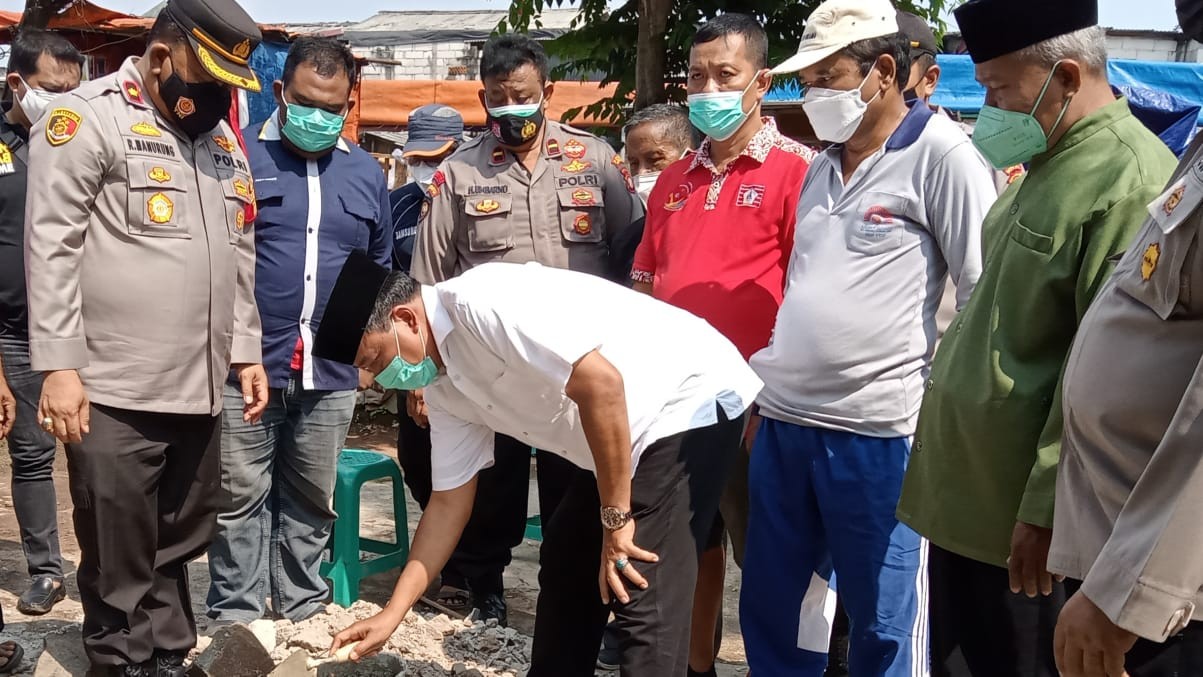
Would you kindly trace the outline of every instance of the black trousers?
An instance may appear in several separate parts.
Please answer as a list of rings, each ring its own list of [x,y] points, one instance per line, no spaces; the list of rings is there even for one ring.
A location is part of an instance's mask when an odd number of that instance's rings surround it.
[[[470,589],[477,595],[503,592],[503,572],[512,560],[511,552],[524,538],[527,514],[531,446],[498,433],[495,439],[495,461],[493,466],[481,472],[478,479],[477,494],[472,514],[455,551],[442,571],[443,583]],[[404,412],[399,417],[398,456],[406,484],[416,501],[424,510],[432,494],[431,471],[431,443],[429,429],[421,428]],[[546,525],[566,492],[573,476],[583,471],[564,459],[548,452],[538,451],[536,457],[541,522]]]
[[[1025,595],[1011,593],[1006,569],[960,556],[932,545],[929,557],[931,616],[932,670],[933,677],[1057,677],[1053,651],[1053,640],[1057,617],[1064,604],[1080,587],[1079,581],[1055,583],[1053,596],[1030,599]],[[1182,677],[1203,675],[1203,623],[1197,622],[1163,644],[1140,639],[1127,656],[1126,667],[1130,677]]]
[[[185,564],[206,552],[215,532],[220,456],[220,428],[217,417],[164,414],[124,410],[91,404],[91,431],[80,443],[66,446],[76,534],[81,551],[77,580],[84,612],[83,637],[86,652],[94,667],[108,667],[145,662],[159,652],[186,652],[196,645],[196,632]]]
[[[686,674],[693,600],[698,561],[714,522],[721,494],[743,432],[743,419],[729,421],[722,417],[717,424],[657,441],[643,453],[632,481],[632,508],[636,525],[635,544],[658,555],[659,563],[631,562],[650,584],[646,590],[628,587],[631,602],[607,607],[601,601],[598,578],[601,559],[602,529],[599,519],[600,500],[594,474],[578,474],[552,519],[545,524],[530,677],[591,677],[609,610],[616,615],[612,626],[622,658],[621,677],[673,677]]]

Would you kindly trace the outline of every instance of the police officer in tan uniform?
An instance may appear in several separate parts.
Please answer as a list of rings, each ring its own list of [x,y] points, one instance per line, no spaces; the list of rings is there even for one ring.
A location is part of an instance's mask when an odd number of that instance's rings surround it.
[[[488,261],[531,262],[605,276],[609,269],[611,241],[644,213],[628,168],[605,140],[545,118],[547,103],[553,93],[546,56],[540,44],[524,36],[506,35],[489,40],[482,53],[480,99],[488,114],[489,132],[469,142],[442,164],[429,185],[412,264],[412,275],[423,284],[434,285]],[[530,446],[498,435],[495,466],[481,474],[476,511],[443,574],[442,602],[453,604],[468,597],[484,618],[506,619],[501,573],[510,560],[510,549],[521,541],[525,529]],[[538,452],[540,511],[545,520],[558,502],[573,468],[564,459]],[[429,482],[429,433],[415,430],[403,437],[401,459],[409,477],[420,474]],[[420,393],[410,396],[409,408],[423,428],[425,424]]]
[[[1084,316],[1064,372],[1063,391],[1064,432],[1057,474],[1054,523],[1047,570],[1066,577],[1068,590],[1075,593],[1060,612],[1055,640],[1057,667],[1065,677],[1089,677],[1093,675],[1203,675],[1203,535],[1203,329],[1203,258],[1199,250],[1203,224],[1203,136],[1192,144],[1163,194],[1148,205],[1149,217]],[[1199,20],[1182,24],[1188,36],[1203,37],[1203,3],[1195,2]]]
[[[232,87],[258,90],[259,83],[246,60],[262,38],[254,22],[234,0],[170,0],[152,28],[144,56],[127,60],[118,71],[57,99],[31,137],[26,244],[32,367],[47,374],[38,411],[42,425],[66,443],[75,527],[81,550],[78,579],[84,614],[83,637],[94,675],[183,675],[183,657],[195,646],[196,634],[188,593],[187,562],[204,553],[214,533],[222,388],[231,364],[240,375],[247,419],[257,419],[266,403],[266,381],[260,361],[260,324],[254,298],[254,241],[248,216],[254,195],[247,160],[225,119],[230,107]]]

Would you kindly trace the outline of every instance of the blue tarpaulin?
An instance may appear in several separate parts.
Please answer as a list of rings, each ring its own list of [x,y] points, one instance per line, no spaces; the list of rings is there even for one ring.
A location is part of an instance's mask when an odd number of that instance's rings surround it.
[[[284,43],[263,42],[252,54],[249,60],[251,68],[259,78],[262,85],[260,93],[247,93],[247,107],[248,119],[246,126],[252,126],[267,119],[275,110],[277,106],[273,91],[272,83],[282,77],[284,63],[290,46]]]
[[[1141,89],[1172,95],[1178,100],[1172,104],[1179,106],[1183,104],[1203,107],[1203,64],[1122,60],[1108,60],[1108,77],[1111,84],[1126,92]],[[939,55],[938,60],[942,72],[939,86],[932,103],[958,112],[976,113],[984,103],[984,90],[975,80],[973,63],[967,55]],[[1149,104],[1153,104],[1153,99],[1148,99]],[[1172,103],[1168,99],[1162,103]]]

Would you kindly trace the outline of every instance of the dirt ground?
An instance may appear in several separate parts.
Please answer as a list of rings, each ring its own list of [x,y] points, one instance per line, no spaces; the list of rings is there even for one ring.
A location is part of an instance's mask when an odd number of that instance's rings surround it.
[[[17,523],[13,513],[10,487],[11,467],[5,443],[0,440],[0,600],[7,625],[0,639],[16,639],[24,645],[26,658],[20,674],[31,674],[41,649],[41,638],[64,631],[83,618],[75,582],[75,566],[80,556],[73,532],[65,459],[61,453],[56,465],[55,482],[58,494],[60,537],[67,573],[68,599],[56,606],[52,614],[39,618],[25,617],[15,611],[16,600],[28,583]],[[527,635],[532,633],[537,589],[538,542],[527,540],[515,550],[513,564],[507,569],[505,577],[511,627]],[[725,602],[724,637],[718,673],[725,677],[745,675],[747,671],[738,618],[739,572],[730,562]],[[394,529],[390,486],[380,483],[366,486],[361,497],[363,509],[360,532],[364,535],[389,540]],[[356,422],[346,447],[368,449],[395,456],[395,433],[390,414],[373,416],[370,423]],[[207,566],[202,558],[190,567],[192,598],[197,618],[204,618],[203,604],[208,585]],[[396,573],[385,573],[365,581],[360,592],[361,599],[382,605],[386,602]],[[408,518],[410,535],[416,526],[420,511],[415,501],[408,499]],[[532,480],[531,513],[537,512],[537,494]]]

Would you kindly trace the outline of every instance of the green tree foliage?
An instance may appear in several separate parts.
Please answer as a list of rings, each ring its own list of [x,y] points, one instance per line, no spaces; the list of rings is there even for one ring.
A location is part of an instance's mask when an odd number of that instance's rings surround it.
[[[508,18],[500,24],[498,31],[521,31],[541,26],[539,16],[547,8],[567,6],[580,8],[569,32],[547,43],[549,53],[561,63],[552,71],[555,80],[591,79],[600,73],[603,84],[617,83],[616,96],[568,113],[570,118],[583,113],[619,121],[632,100],[636,109],[655,103],[684,100],[688,47],[697,26],[725,11],[736,11],[736,5],[728,0],[629,0],[611,11],[606,0],[511,0]],[[770,41],[770,63],[778,63],[795,52],[807,18],[821,0],[741,0],[737,10],[757,17],[765,25]],[[950,5],[950,0],[897,0],[897,7],[926,17],[941,26],[940,16]]]

